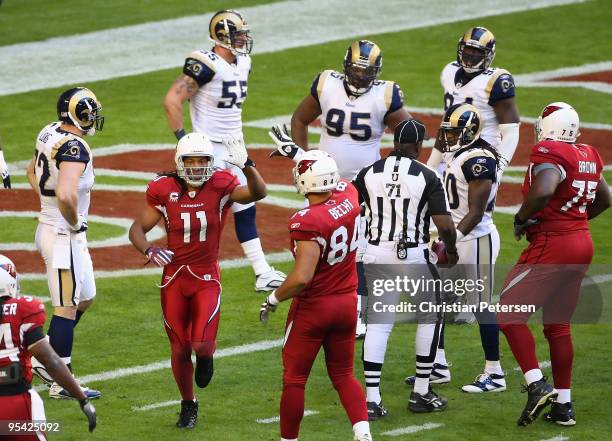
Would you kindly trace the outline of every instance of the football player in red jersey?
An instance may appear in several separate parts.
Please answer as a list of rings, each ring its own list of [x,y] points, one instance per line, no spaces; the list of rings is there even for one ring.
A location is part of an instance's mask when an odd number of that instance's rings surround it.
[[[521,368],[527,383],[528,401],[518,421],[518,425],[526,425],[534,421],[545,406],[553,401],[551,411],[544,416],[546,420],[567,426],[574,425],[576,421],[572,407],[570,391],[573,351],[570,329],[570,320],[577,304],[581,284],[593,256],[593,246],[588,221],[605,211],[610,205],[610,195],[607,183],[602,175],[603,161],[596,149],[590,145],[574,143],[579,134],[579,118],[575,110],[567,104],[559,102],[546,106],[536,123],[537,144],[532,149],[529,168],[522,189],[524,201],[514,219],[515,235],[518,241],[525,232],[529,244],[508,276],[501,297],[501,305],[519,306],[532,305],[543,310],[544,335],[548,341],[555,388],[548,384],[539,367],[533,337],[526,323],[531,313],[513,311],[498,313],[499,324]]]
[[[195,382],[201,388],[207,387],[213,375],[213,354],[216,348],[216,336],[219,322],[221,289],[218,259],[220,237],[229,208],[233,202],[245,204],[262,199],[266,194],[265,183],[248,157],[242,139],[230,137],[223,141],[229,155],[227,161],[241,168],[246,175],[247,185],[242,187],[234,173],[224,169],[213,169],[214,161],[213,146],[207,137],[198,133],[190,133],[179,140],[175,154],[176,172],[160,175],[148,185],[146,193],[147,204],[130,228],[130,239],[135,247],[156,265],[164,267],[161,289],[161,301],[165,328],[170,341],[172,370],[182,398],[180,416],[176,426],[180,428],[192,428],[196,425],[198,406],[193,389],[193,367],[191,359],[192,350],[196,355]],[[168,247],[153,246],[146,238],[146,234],[164,217]]]
[[[41,302],[29,296],[20,296],[17,272],[11,260],[0,254],[0,420],[3,424],[2,440],[11,441],[46,440],[44,431],[15,431],[13,435],[6,433],[8,422],[24,422],[33,421],[45,423],[45,415],[43,402],[37,392],[31,388],[32,375],[31,356],[34,355],[47,370],[51,377],[70,393],[70,396],[78,399],[82,410],[88,418],[89,430],[93,431],[96,425],[96,412],[94,407],[89,401],[65,364],[50,346],[43,332],[43,327],[45,320],[45,308]]]
[[[347,413],[357,441],[371,441],[364,390],[353,373],[356,319],[357,287],[356,257],[359,208],[357,191],[349,181],[339,180],[337,163],[326,153],[319,150],[311,150],[304,153],[293,169],[296,188],[308,199],[309,207],[295,213],[289,221],[291,248],[295,258],[295,266],[281,286],[271,293],[261,307],[260,318],[264,323],[280,302],[292,298],[292,303],[288,314],[282,355],[284,368],[283,389],[280,406],[281,441],[296,441],[304,411],[304,392],[309,373],[319,350],[323,347],[329,376]]]

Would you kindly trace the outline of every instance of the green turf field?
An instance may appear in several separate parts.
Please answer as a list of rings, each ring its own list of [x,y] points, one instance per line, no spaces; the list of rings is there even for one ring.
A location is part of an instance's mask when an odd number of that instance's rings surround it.
[[[515,425],[526,395],[518,393],[523,379],[502,335],[502,364],[507,373],[508,391],[494,396],[472,396],[461,393],[459,387],[473,380],[483,366],[477,326],[449,326],[446,338],[447,355],[452,364],[453,383],[436,389],[450,399],[448,412],[420,417],[406,411],[409,389],[402,380],[414,371],[414,325],[400,324],[392,333],[382,381],[382,394],[391,416],[371,425],[376,440],[402,440],[599,441],[612,439],[606,401],[611,392],[608,341],[612,326],[608,324],[574,326],[575,367],[573,396],[579,425],[565,429],[540,421],[524,429]],[[275,348],[217,359],[215,379],[205,392],[196,392],[201,403],[198,428],[188,432],[175,429],[178,405],[138,411],[133,408],[180,399],[169,368],[87,383],[105,394],[96,403],[100,424],[94,434],[86,434],[86,423],[75,402],[49,400],[43,391],[48,420],[62,422],[61,433],[49,436],[51,440],[149,441],[154,440],[175,441],[192,440],[217,441],[278,440],[278,423],[260,424],[256,420],[277,416],[282,380],[281,354],[278,344]],[[402,86],[409,106],[442,107],[439,73],[442,66],[454,58],[457,38],[469,27],[477,24],[489,27],[497,35],[497,56],[494,63],[517,74],[612,60],[612,9],[608,0],[595,0],[581,3],[465,21],[406,31],[364,35],[381,45],[385,61],[381,78],[395,80]],[[97,279],[98,299],[77,328],[72,364],[78,377],[169,360],[170,354],[161,316],[157,276]],[[5,0],[0,9],[0,30],[0,46],[210,12],[227,5],[227,1],[187,1],[153,0],[90,2],[77,1]],[[173,143],[161,105],[163,96],[181,69],[177,68],[86,84],[103,102],[106,119],[105,130],[89,140],[93,149],[121,143]],[[315,74],[325,68],[339,69],[349,39],[255,56],[243,118],[247,121],[289,114],[308,91]],[[220,350],[246,344],[281,339],[288,305],[283,304],[265,327],[256,320],[262,296],[254,293],[251,268],[240,268],[223,271],[223,302],[218,344]],[[0,97],[0,130],[8,162],[29,159],[37,132],[54,117],[56,97],[66,86]],[[351,430],[322,362],[318,359],[307,387],[306,408],[319,413],[304,418],[300,440],[335,441],[351,439]],[[517,102],[522,115],[535,117],[546,102],[566,100],[572,103],[586,122],[612,124],[611,95],[579,88],[517,88]],[[499,263],[513,263],[527,242],[512,239],[512,215],[497,213],[495,219],[502,241]],[[612,264],[611,213],[591,222],[597,263]],[[11,242],[33,237],[34,220],[0,218],[0,242]],[[387,430],[433,422],[444,426],[418,433],[394,437],[380,435]],[[89,241],[121,234],[121,227],[90,222]],[[96,184],[143,185],[145,180],[97,175]],[[46,281],[22,281],[23,292],[48,297]],[[248,142],[269,142],[266,129],[245,128],[245,136]],[[540,328],[534,327],[540,360],[550,359]],[[269,195],[299,201],[299,194],[270,190]],[[360,356],[362,343],[357,344],[355,361],[358,377],[363,380]],[[231,3],[236,8],[270,2],[237,0]],[[205,23],[200,30],[203,47],[207,47]],[[611,281],[601,285],[603,293],[612,293]],[[292,264],[283,262],[274,266],[288,272]],[[24,176],[14,176],[14,183],[27,183]],[[506,176],[523,176],[509,171]],[[185,54],[196,48],[185,47]]]
[[[27,218],[25,217],[0,217],[0,231],[2,231],[2,242],[8,243],[15,242],[29,242],[33,241],[38,223],[36,217]],[[122,235],[126,230],[119,226],[96,222],[88,222],[88,228],[87,237],[89,241],[101,240]]]

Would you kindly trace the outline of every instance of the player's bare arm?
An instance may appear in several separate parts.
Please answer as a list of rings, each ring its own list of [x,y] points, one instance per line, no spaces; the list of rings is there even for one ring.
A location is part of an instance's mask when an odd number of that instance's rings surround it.
[[[592,219],[596,217],[603,212],[608,209],[611,205],[610,191],[607,183],[603,175],[600,180],[596,189],[595,199],[591,205],[589,205],[587,209],[588,213],[588,219]]]
[[[96,411],[93,405],[89,401],[81,388],[66,365],[52,348],[46,338],[42,338],[28,347],[28,351],[41,363],[42,363],[50,375],[59,385],[70,393],[70,396],[75,398],[79,401],[82,410],[88,418],[89,430],[91,432],[95,429],[97,422]]]
[[[516,104],[515,98],[507,98],[502,100],[496,101],[492,106],[495,112],[497,121],[500,125],[502,124],[519,123],[520,121],[519,113],[518,108]]]
[[[412,115],[403,107],[391,113],[386,116],[384,121],[388,128],[393,131],[401,121],[412,119]]]
[[[62,215],[69,225],[75,225],[79,223],[78,214],[78,186],[79,180],[85,169],[85,164],[78,162],[69,162],[65,161],[60,163],[59,170],[58,182],[56,190],[56,195],[58,203],[58,207]]]
[[[148,205],[145,205],[138,216],[131,225],[129,232],[129,238],[132,243],[143,255],[147,249],[151,247],[151,243],[147,240],[146,235],[162,218],[161,212]]]
[[[536,174],[530,189],[522,205],[516,215],[518,219],[524,222],[532,218],[533,215],[544,208],[554,193],[562,178],[560,173],[557,169],[551,168],[547,168]]]
[[[280,287],[276,289],[275,293],[277,300],[282,301],[294,297],[299,296],[304,288],[310,283],[314,275],[321,252],[319,244],[314,241],[297,241],[297,247],[294,268]]]
[[[85,395],[75,380],[65,363],[59,357],[51,347],[47,339],[43,338],[28,346],[28,351],[41,363],[43,364],[50,375],[54,380],[70,393],[71,396],[79,400],[87,399]]]
[[[446,252],[448,256],[448,263],[452,265],[456,264],[458,260],[458,256],[456,246],[456,229],[450,214],[446,214],[442,215],[432,215],[431,218],[438,231],[439,236],[446,245]]]
[[[183,130],[183,105],[197,92],[199,87],[195,80],[185,74],[181,74],[175,81],[168,91],[163,102],[164,108],[170,129],[176,134],[177,131]]]
[[[35,159],[33,158],[28,164],[26,171],[26,175],[29,183],[32,188],[36,193],[40,192],[38,183],[36,178],[35,171]]]
[[[266,185],[261,176],[255,167],[248,166],[243,168],[243,171],[247,179],[247,186],[240,186],[235,188],[230,195],[230,201],[245,204],[258,201],[266,197],[267,193]]]
[[[464,235],[464,236],[470,233],[475,226],[481,221],[486,209],[488,199],[492,186],[492,181],[485,179],[478,180],[469,181],[468,188],[468,212],[464,218],[459,223],[456,229]]]
[[[320,105],[313,96],[308,94],[298,106],[294,112],[291,119],[291,136],[295,144],[296,144],[306,150],[308,149],[308,127],[322,112]]]

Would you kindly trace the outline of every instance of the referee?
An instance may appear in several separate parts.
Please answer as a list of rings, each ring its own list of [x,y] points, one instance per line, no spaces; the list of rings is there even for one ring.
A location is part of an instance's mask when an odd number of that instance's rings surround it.
[[[446,245],[449,264],[455,264],[458,258],[455,245],[456,233],[440,176],[433,170],[416,160],[421,150],[425,134],[425,126],[415,118],[401,122],[394,131],[394,151],[388,156],[361,170],[353,182],[366,206],[367,229],[366,236],[368,242],[363,258],[369,288],[384,267],[383,279],[392,280],[399,276],[414,279],[426,279],[439,278],[429,255],[429,227],[432,219]],[[433,366],[443,314],[435,313],[425,317],[417,312],[418,324],[416,335],[416,379],[408,406],[409,410],[419,413],[445,410],[448,401],[429,389],[429,377]],[[383,405],[379,388],[381,374],[388,338],[393,327],[395,312],[369,315],[363,351],[363,361],[367,395],[369,420],[377,420],[388,413]],[[377,301],[384,300],[385,305],[398,305],[400,292],[384,292],[384,297],[374,297],[369,292],[369,298]],[[440,294],[433,295],[433,302],[440,304]]]

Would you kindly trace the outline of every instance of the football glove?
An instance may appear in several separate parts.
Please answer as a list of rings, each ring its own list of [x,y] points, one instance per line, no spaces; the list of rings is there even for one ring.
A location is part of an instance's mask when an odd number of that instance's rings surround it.
[[[270,312],[275,312],[280,301],[276,298],[275,291],[273,291],[266,299],[262,304],[260,308],[260,313],[259,318],[262,323],[266,324],[268,320]]]
[[[76,224],[70,226],[71,231],[75,233],[79,233],[87,231],[88,227],[88,225],[87,221],[83,216],[79,215],[78,220]]]
[[[227,157],[225,161],[242,169],[244,168],[248,158],[247,150],[243,140],[242,136],[231,136],[231,135],[221,140],[227,152]]]
[[[93,432],[96,426],[97,422],[96,410],[94,406],[90,403],[88,399],[84,399],[79,401],[81,409],[86,416],[88,420],[89,432]]]
[[[0,148],[0,175],[2,179],[4,187],[5,188],[10,189],[11,187],[10,177],[7,165],[4,159],[3,151]]]
[[[148,259],[147,263],[152,262],[159,267],[162,267],[168,264],[172,261],[174,254],[172,251],[159,247],[150,247],[144,252]]]
[[[540,222],[536,219],[529,219],[525,221],[520,220],[517,213],[514,218],[514,237],[518,242],[525,233],[527,228]]]
[[[283,124],[282,128],[280,124],[272,127],[268,134],[277,146],[277,149],[270,154],[270,157],[279,156],[286,157],[292,159],[297,163],[304,151],[301,147],[297,146],[289,135],[288,130],[285,124]]]

